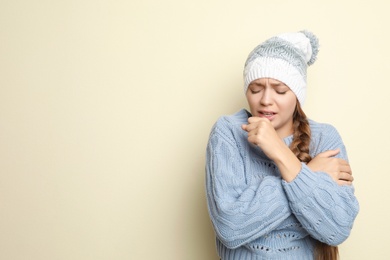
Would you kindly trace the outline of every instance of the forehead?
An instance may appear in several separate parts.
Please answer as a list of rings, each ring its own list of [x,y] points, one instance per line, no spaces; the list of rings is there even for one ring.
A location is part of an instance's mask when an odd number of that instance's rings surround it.
[[[272,78],[260,78],[251,82],[251,84],[257,85],[261,85],[264,86],[270,84],[268,85],[277,86],[287,86],[287,85],[280,81]]]

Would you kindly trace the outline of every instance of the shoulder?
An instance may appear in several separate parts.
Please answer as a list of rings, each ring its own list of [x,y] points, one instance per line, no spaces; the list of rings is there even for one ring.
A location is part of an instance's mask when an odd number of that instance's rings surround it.
[[[241,125],[247,123],[248,117],[247,111],[244,109],[241,110],[233,114],[220,116],[211,129],[210,138],[217,137],[221,137],[226,140],[233,144],[237,142],[237,137],[243,130],[241,129]]]
[[[237,125],[241,126],[242,124],[247,123],[248,119],[248,115],[246,110],[244,109],[242,109],[237,112],[233,114],[228,115],[224,115],[218,118],[216,125],[230,125],[232,126]]]
[[[338,131],[333,125],[326,123],[319,123],[313,120],[309,120],[311,131],[311,150],[316,154],[324,151],[336,149],[340,149],[343,151],[339,154],[346,158],[346,151],[345,146],[341,137]]]
[[[339,136],[339,134],[336,128],[332,125],[328,123],[320,123],[313,120],[309,119],[309,121],[311,132],[313,137],[325,136],[334,137]]]
[[[214,125],[212,129],[212,131],[230,131],[234,129],[241,129],[241,125],[247,123],[248,119],[248,115],[246,110],[244,109],[243,109],[233,114],[220,116]]]

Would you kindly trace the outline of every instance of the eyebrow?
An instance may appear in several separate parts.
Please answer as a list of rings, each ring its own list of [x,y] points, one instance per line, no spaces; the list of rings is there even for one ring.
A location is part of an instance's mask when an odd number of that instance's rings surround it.
[[[277,82],[279,83],[268,83],[273,87],[286,86],[287,88],[287,85],[281,82]],[[266,85],[262,83],[256,82],[254,82],[249,85],[254,85],[262,87],[265,87]]]

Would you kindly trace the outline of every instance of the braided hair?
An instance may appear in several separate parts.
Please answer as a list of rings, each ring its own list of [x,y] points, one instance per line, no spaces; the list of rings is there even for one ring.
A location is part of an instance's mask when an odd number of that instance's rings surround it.
[[[293,140],[290,146],[290,148],[295,155],[301,162],[308,163],[312,160],[312,158],[309,153],[310,142],[311,138],[311,134],[309,122],[307,117],[300,105],[297,101],[297,105],[293,115]],[[315,260],[338,260],[338,246],[331,246],[321,242],[317,241],[315,248]]]

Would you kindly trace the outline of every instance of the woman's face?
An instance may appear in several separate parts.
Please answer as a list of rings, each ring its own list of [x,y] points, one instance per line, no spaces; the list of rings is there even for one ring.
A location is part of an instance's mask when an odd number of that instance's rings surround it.
[[[287,85],[277,80],[269,78],[263,78],[252,81],[248,88],[246,95],[252,116],[255,116],[269,119],[278,134],[282,138],[287,137],[293,133],[293,114],[297,104],[297,100],[295,95]]]

